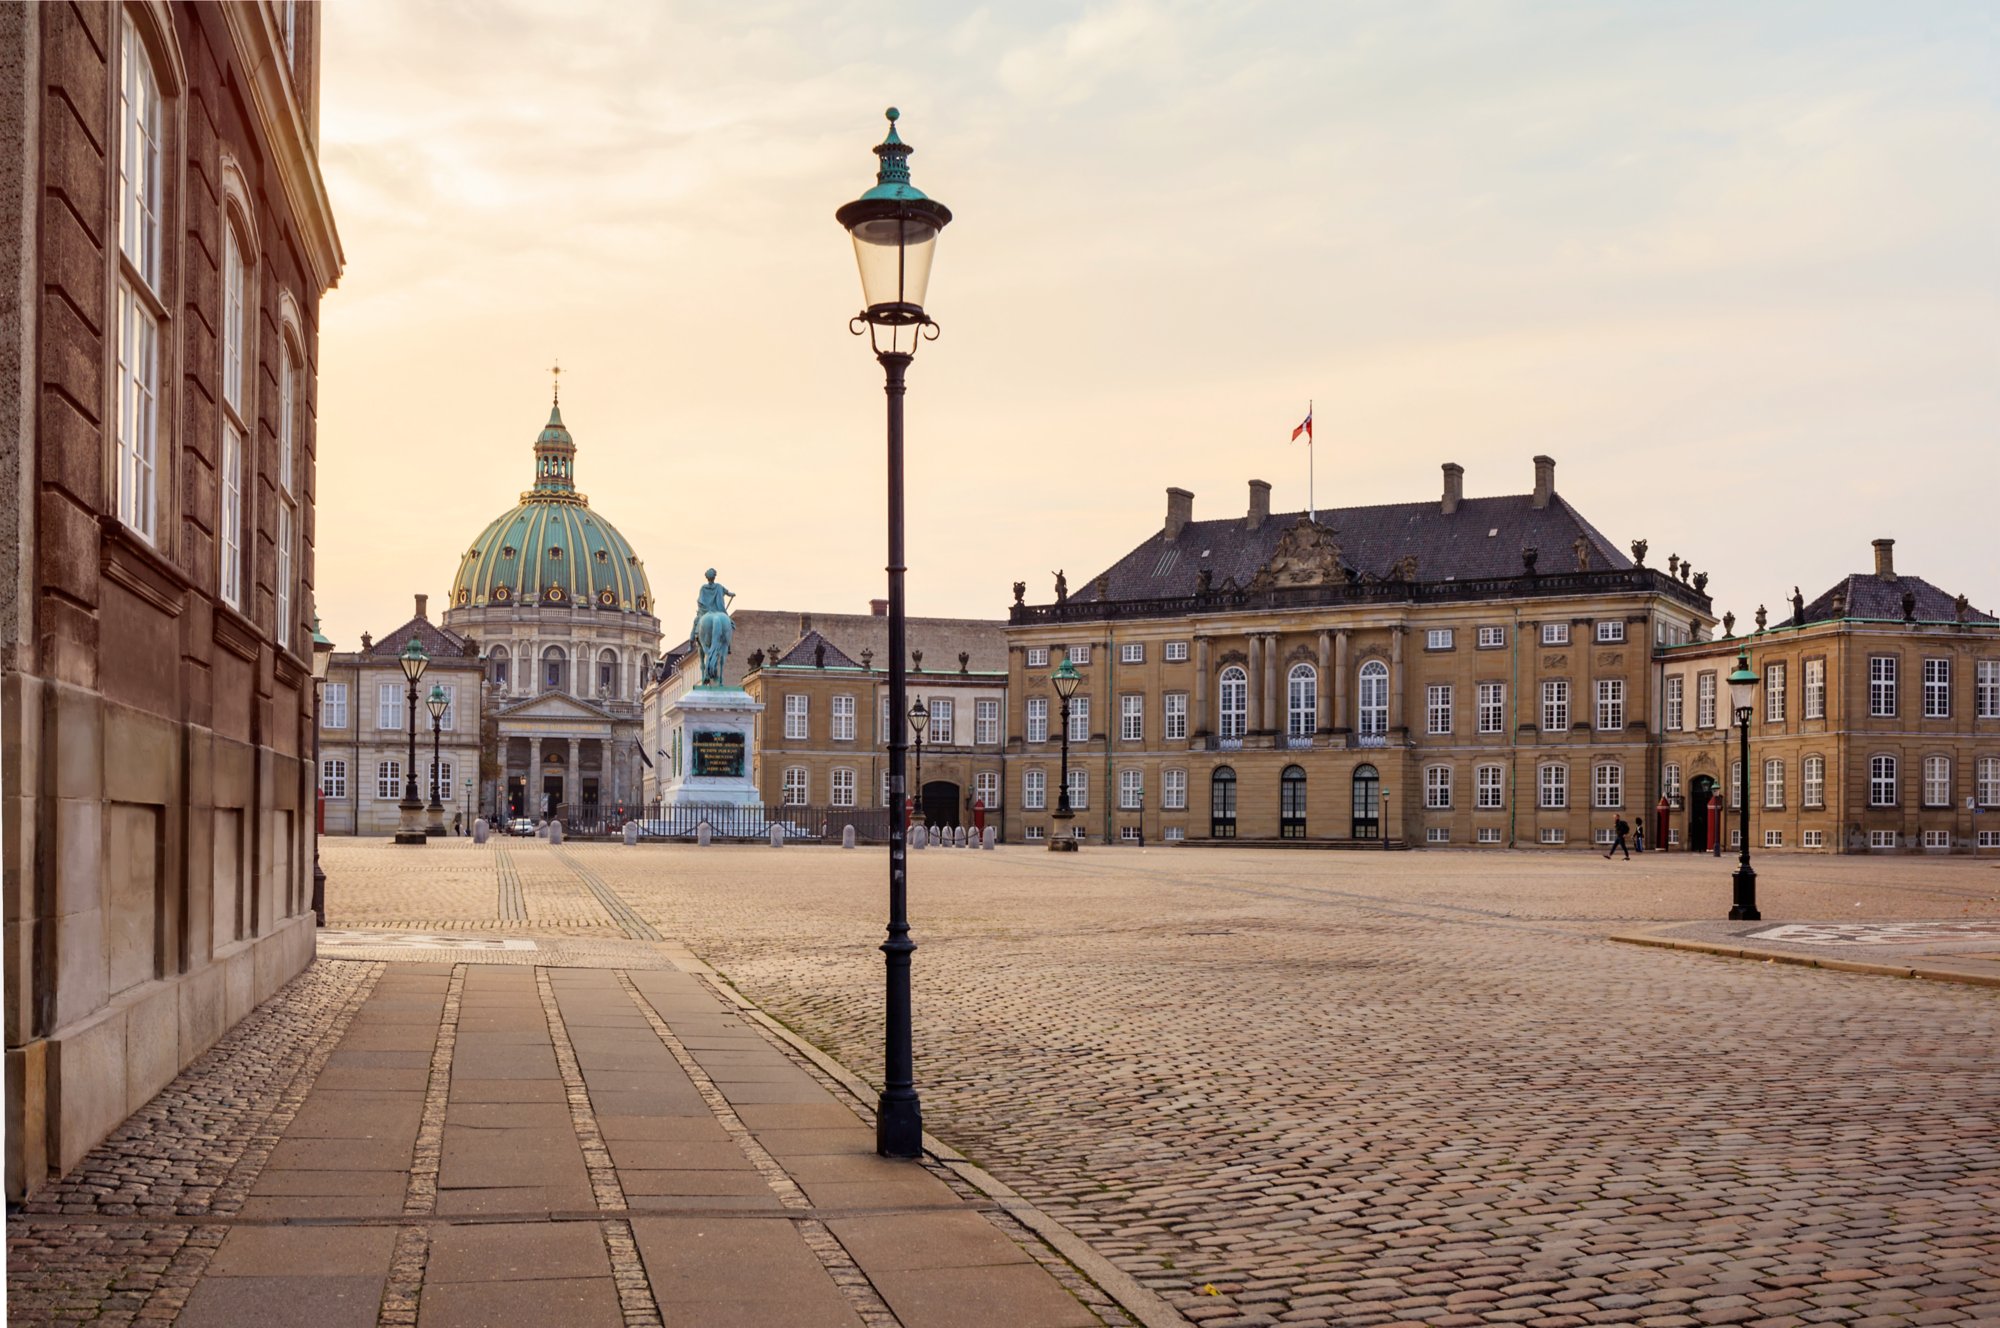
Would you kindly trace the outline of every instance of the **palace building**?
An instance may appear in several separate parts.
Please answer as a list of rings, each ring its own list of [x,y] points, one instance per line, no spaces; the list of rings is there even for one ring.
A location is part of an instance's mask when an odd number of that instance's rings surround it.
[[[1617,818],[1651,806],[1657,791],[1654,647],[1707,639],[1714,622],[1705,577],[1671,556],[1667,570],[1645,566],[1643,540],[1626,556],[1555,490],[1553,459],[1536,457],[1531,493],[1467,498],[1461,466],[1445,464],[1441,497],[1425,502],[1273,515],[1268,484],[1252,480],[1242,516],[1196,521],[1188,491],[1169,488],[1162,526],[1073,595],[1059,581],[1055,603],[1027,604],[1020,584],[1008,623],[1007,789],[1020,839],[1056,833],[1062,709],[1048,676],[1065,654],[1085,678],[1068,709],[1071,830],[1094,840],[1558,847],[1600,841]]]
[[[1808,604],[1795,590],[1791,616],[1768,628],[1761,608],[1753,635],[1661,648],[1661,789],[1669,804],[1669,842],[1698,851],[1716,847],[1710,836],[1710,802],[1725,799],[1726,812],[1715,827],[1726,849],[1736,849],[1744,777],[1726,680],[1742,650],[1761,680],[1750,729],[1752,849],[1800,849],[1836,852],[1989,853],[2000,857],[2000,618],[1895,567],[1892,540],[1877,539],[1873,571],[1847,576]]]
[[[0,597],[0,727],[5,727],[6,1195],[15,1201],[61,1173],[312,960],[312,776],[318,312],[345,263],[317,156],[320,6],[289,3],[79,3],[0,6],[1,271],[20,318],[0,340],[0,559],[9,591]]]

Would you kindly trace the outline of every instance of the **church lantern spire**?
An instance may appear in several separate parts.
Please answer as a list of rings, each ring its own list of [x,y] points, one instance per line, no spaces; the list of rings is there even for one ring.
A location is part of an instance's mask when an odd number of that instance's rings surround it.
[[[574,463],[576,450],[572,437],[564,425],[560,413],[559,384],[560,365],[550,371],[556,375],[550,417],[534,444],[535,478],[530,494],[543,497],[558,495],[579,499],[575,485]]]

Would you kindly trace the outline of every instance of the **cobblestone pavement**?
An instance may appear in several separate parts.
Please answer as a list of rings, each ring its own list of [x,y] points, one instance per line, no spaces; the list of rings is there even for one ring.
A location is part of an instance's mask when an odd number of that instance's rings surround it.
[[[1015,849],[989,853],[930,850],[912,859],[920,1081],[930,1129],[1028,1196],[1196,1320],[1216,1324],[1641,1324],[1648,1328],[1727,1324],[2000,1322],[2000,1003],[1992,992],[1616,947],[1602,938],[1623,923],[1717,916],[1727,905],[1731,862],[1665,854],[1629,864],[1579,856],[1096,850],[1071,858]],[[878,1072],[884,856],[878,851],[568,844],[567,853],[657,929],[698,951],[762,1006],[865,1076]],[[1770,856],[1758,860],[1766,921],[2000,919],[2000,872],[1991,863]],[[337,902],[348,899],[347,853],[373,859],[381,850],[348,844],[327,864]],[[510,844],[524,879],[553,852]],[[362,889],[335,917],[381,909]]]

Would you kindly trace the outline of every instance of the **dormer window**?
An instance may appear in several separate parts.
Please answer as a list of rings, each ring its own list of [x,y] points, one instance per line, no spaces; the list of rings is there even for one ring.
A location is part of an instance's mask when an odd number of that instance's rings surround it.
[[[508,559],[515,558],[517,551],[513,545],[503,546],[501,551],[503,558]]]
[[[562,560],[563,552],[560,546],[551,546],[548,551],[548,557],[552,560]]]
[[[601,564],[608,563],[608,553],[604,550],[597,550],[594,555],[596,561]]]

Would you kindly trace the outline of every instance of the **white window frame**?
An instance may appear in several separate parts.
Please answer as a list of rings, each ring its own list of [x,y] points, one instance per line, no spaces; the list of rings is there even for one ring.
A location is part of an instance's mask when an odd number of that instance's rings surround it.
[[[1981,807],[2000,807],[2000,756],[1981,756],[1976,759],[1976,783],[1975,796],[1977,805]]]
[[[429,781],[435,777],[440,800],[449,801],[453,796],[451,791],[455,774],[454,761],[447,757],[434,762],[425,756],[423,783],[420,792],[427,798],[430,794],[433,785]]]
[[[329,682],[323,685],[321,716],[321,729],[344,730],[348,725],[348,684]]]
[[[1453,732],[1454,720],[1454,703],[1453,686],[1449,684],[1429,684],[1426,691],[1427,734],[1432,735],[1449,735]]]
[[[1596,688],[1596,726],[1599,731],[1621,731],[1625,726],[1625,708],[1624,679],[1597,679]]]
[[[1425,767],[1425,807],[1429,810],[1448,810],[1452,808],[1453,782],[1451,765],[1439,764]]]
[[[1426,629],[1426,650],[1437,651],[1448,651],[1454,649],[1455,633],[1453,628],[1444,627]]]
[[[1545,826],[1540,829],[1539,842],[1545,845],[1558,845],[1566,842],[1566,831],[1563,827]]]
[[[853,694],[837,693],[830,698],[830,737],[831,741],[848,742],[855,741],[857,730],[857,699]]]
[[[1218,673],[1219,736],[1226,739],[1243,737],[1247,730],[1248,706],[1248,672],[1240,665],[1227,665]]]
[[[1426,826],[1425,837],[1427,843],[1436,844],[1448,843],[1450,839],[1449,826]]]
[[[1953,780],[1951,759],[1945,755],[1933,754],[1923,758],[1923,806],[1927,808],[1949,808],[1952,803]]]
[[[1026,651],[1026,668],[1037,669],[1048,667],[1049,647],[1029,647]]]
[[[1766,829],[1764,833],[1763,848],[1783,848],[1783,831],[1778,829]]]
[[[1802,758],[1801,775],[1801,790],[1802,806],[1808,809],[1823,809],[1825,804],[1825,756],[1818,754],[1808,754]]]
[[[1484,649],[1504,648],[1506,641],[1506,630],[1503,626],[1489,625],[1478,627],[1477,648]]]
[[[1816,829],[1801,830],[1801,847],[1808,848],[1824,848],[1824,831]]]
[[[1786,782],[1785,761],[1781,758],[1767,758],[1763,763],[1764,796],[1763,809],[1768,810],[1782,810],[1785,806]]]
[[[1027,699],[1024,720],[1024,741],[1030,743],[1044,743],[1048,740],[1050,701],[1049,697],[1031,697]]]
[[[437,684],[446,696],[446,706],[439,719],[439,728],[441,732],[455,732],[455,722],[456,684],[441,682]]]
[[[1286,731],[1288,738],[1311,738],[1317,727],[1318,693],[1318,677],[1316,668],[1311,664],[1300,662],[1288,669],[1286,681],[1287,710]]]
[[[378,683],[377,729],[385,731],[403,731],[408,719],[407,683]]]
[[[781,787],[781,803],[787,806],[799,806],[808,805],[809,786],[809,770],[803,766],[788,766],[783,771]]]
[[[1120,741],[1138,742],[1143,740],[1143,726],[1144,696],[1140,694],[1121,694],[1120,699]]]
[[[995,698],[977,698],[975,702],[974,722],[975,728],[974,740],[976,745],[993,745],[1000,741],[1001,710],[999,700]]]
[[[1541,643],[1545,646],[1567,646],[1570,640],[1570,628],[1568,623],[1543,623],[1541,630]]]
[[[1475,810],[1498,810],[1504,807],[1504,786],[1505,768],[1497,764],[1483,764],[1475,767]]]
[[[1597,809],[1619,809],[1623,807],[1623,765],[1616,762],[1599,762],[1593,768],[1593,806]]]
[[[1477,685],[1476,701],[1477,721],[1477,731],[1482,734],[1496,734],[1504,732],[1505,722],[1505,682],[1482,682]]]
[[[1563,810],[1567,808],[1567,766],[1559,762],[1547,762],[1538,766],[1538,807],[1543,810]]]
[[[400,801],[405,790],[401,761],[395,758],[377,760],[376,801]]]
[[[829,806],[849,808],[857,806],[857,791],[858,783],[855,770],[848,767],[835,767],[829,773]]]
[[[1185,769],[1166,769],[1162,775],[1162,810],[1185,811],[1187,806],[1188,775]]]
[[[1662,794],[1672,801],[1678,801],[1682,793],[1681,778],[1682,774],[1681,767],[1677,762],[1664,763],[1662,774]]]
[[[1000,804],[1002,785],[1000,772],[993,770],[985,770],[974,773],[974,795],[975,803],[983,802],[986,810],[991,811],[997,809]]]
[[[1086,742],[1090,739],[1091,725],[1091,698],[1087,695],[1075,695],[1070,700],[1068,706],[1068,721],[1069,741],[1073,743]]]
[[[217,522],[218,594],[224,603],[241,612],[243,596],[243,552],[242,548],[244,445],[243,433],[233,421],[225,418],[221,436],[218,480],[220,492]]]
[[[223,228],[222,298],[220,311],[221,429],[218,479],[220,498],[217,520],[218,592],[222,601],[240,612],[244,606],[244,555],[245,489],[249,430],[247,397],[250,324],[247,308],[252,269],[235,221],[226,205]]]
[[[294,635],[293,613],[294,549],[296,526],[295,465],[295,426],[298,366],[290,336],[280,336],[279,352],[278,432],[279,436],[278,499],[276,514],[276,577],[275,600],[277,644],[282,648],[291,649]]]
[[[1163,695],[1163,739],[1169,741],[1184,741],[1188,736],[1188,692],[1168,692]]]
[[[1186,662],[1189,656],[1187,641],[1169,641],[1164,644],[1163,657],[1166,662]]]
[[[1742,807],[1744,770],[1742,760],[1731,761],[1727,794],[1727,807],[1733,811]]]
[[[1125,811],[1136,811],[1141,809],[1143,804],[1143,771],[1137,768],[1124,768],[1119,771],[1119,809]]]
[[[1897,657],[1892,655],[1875,655],[1869,657],[1869,716],[1874,717],[1894,717],[1897,712]]]
[[[1089,772],[1085,769],[1073,766],[1068,773],[1068,784],[1070,796],[1070,806],[1073,811],[1087,809],[1089,793]]]
[[[938,746],[955,745],[955,701],[950,697],[932,697],[929,704],[928,742]]]
[[[1363,735],[1376,736],[1385,735],[1388,730],[1389,686],[1389,669],[1382,660],[1368,660],[1361,664],[1357,672],[1357,698],[1358,732]]]
[[[1697,675],[1696,728],[1702,730],[1714,729],[1717,725],[1717,677],[1712,670]]]
[[[1803,660],[1803,704],[1802,719],[1816,720],[1825,718],[1826,672],[1826,661],[1823,656]]]
[[[1874,849],[1894,849],[1897,845],[1897,832],[1893,830],[1870,829],[1869,833],[1869,848]]]
[[[151,56],[130,13],[121,12],[117,169],[119,244],[117,355],[116,508],[120,521],[148,544],[159,543],[159,427],[162,369],[161,324],[166,304],[161,295],[162,262],[165,101]]]
[[[1091,661],[1092,645],[1085,643],[1066,646],[1066,654],[1072,664],[1079,668],[1088,666]]]
[[[1681,674],[1669,675],[1665,680],[1664,721],[1665,729],[1671,731],[1682,730],[1684,722],[1684,678]]]
[[[1476,837],[1476,842],[1482,844],[1497,844],[1502,842],[1502,838],[1500,828],[1496,826],[1482,826],[1477,828]]]
[[[1975,664],[1975,717],[1979,719],[1991,719],[2000,718],[2000,659],[1980,659]]]
[[[1033,811],[1046,810],[1047,804],[1046,798],[1047,780],[1046,771],[1036,767],[1030,767],[1023,770],[1022,806],[1024,810]]]
[[[1595,641],[1600,644],[1613,644],[1624,643],[1626,639],[1626,623],[1622,620],[1598,620],[1595,626]]]
[[[1878,754],[1870,757],[1869,768],[1869,806],[1878,808],[1899,806],[1898,760],[1894,755]]]
[[[1569,707],[1570,685],[1567,680],[1552,679],[1543,681],[1542,696],[1542,732],[1566,732],[1570,725],[1570,711]]]
[[[1950,718],[1950,659],[1946,657],[1926,657],[1923,661],[1923,718]]]
[[[331,799],[342,799],[347,796],[348,778],[348,763],[343,757],[326,757],[322,759],[321,792],[324,797]]]
[[[1120,643],[1120,663],[1125,664],[1143,664],[1145,657],[1145,648],[1143,643],[1139,642]]]
[[[1785,661],[1772,661],[1767,663],[1764,670],[1763,685],[1765,700],[1765,722],[1770,725],[1786,722],[1788,699],[1787,693],[1788,671]]]
[[[806,739],[809,735],[809,694],[787,693],[784,698],[784,737],[788,740]]]

